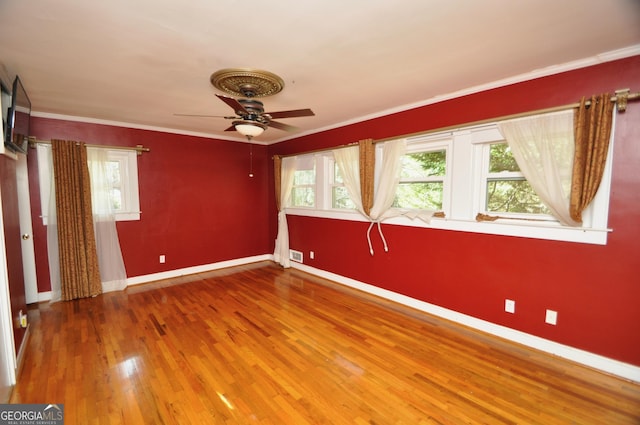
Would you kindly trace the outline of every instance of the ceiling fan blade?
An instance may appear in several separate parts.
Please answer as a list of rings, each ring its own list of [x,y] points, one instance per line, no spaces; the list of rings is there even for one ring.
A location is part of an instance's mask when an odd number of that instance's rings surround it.
[[[215,95],[233,109],[235,113],[242,116],[243,114],[247,114],[249,113],[236,99],[229,97],[217,94]]]
[[[224,130],[225,131],[236,131],[235,126],[236,125],[233,125]]]
[[[189,117],[196,117],[215,118],[236,119],[239,117],[233,116],[217,116],[213,115],[197,114],[185,114],[175,113],[172,115],[176,116]]]
[[[299,109],[297,110],[270,112],[264,114],[268,115],[272,118],[276,119],[283,118],[298,117],[313,116],[315,115],[311,109]]]
[[[270,121],[268,124],[269,127],[271,127],[282,130],[287,131],[294,131],[298,130],[298,128],[290,125],[274,121]]]

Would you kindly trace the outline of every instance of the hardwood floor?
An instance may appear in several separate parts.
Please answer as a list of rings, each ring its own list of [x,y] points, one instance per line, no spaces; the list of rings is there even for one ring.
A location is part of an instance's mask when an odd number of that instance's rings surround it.
[[[640,424],[640,386],[548,355],[531,350],[332,283],[292,269],[284,270],[270,262],[265,262],[143,285],[79,301],[40,305],[30,310],[31,335],[18,383],[12,395],[11,403],[64,403],[65,424],[546,424]]]

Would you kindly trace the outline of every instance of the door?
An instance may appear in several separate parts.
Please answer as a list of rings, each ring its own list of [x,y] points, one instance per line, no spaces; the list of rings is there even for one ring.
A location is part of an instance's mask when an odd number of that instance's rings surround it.
[[[20,223],[20,230],[22,241],[22,257],[24,274],[25,294],[26,303],[29,304],[39,302],[35,260],[31,215],[27,161],[27,155],[19,154],[16,166],[18,197],[18,206]]]

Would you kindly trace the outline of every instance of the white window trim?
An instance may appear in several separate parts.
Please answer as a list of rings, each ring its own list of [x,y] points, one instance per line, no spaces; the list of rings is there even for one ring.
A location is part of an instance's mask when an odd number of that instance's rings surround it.
[[[109,161],[118,161],[121,165],[120,172],[120,176],[122,183],[120,187],[123,198],[123,203],[126,207],[124,212],[115,212],[116,221],[131,221],[140,219],[139,191],[137,165],[137,152],[132,150],[116,149],[107,149],[107,153]],[[87,149],[102,149],[104,148],[90,147]]]
[[[115,160],[127,165],[126,166],[121,177],[123,183],[122,187],[127,189],[122,192],[124,201],[128,206],[127,211],[114,213],[116,221],[127,221],[140,220],[139,188],[138,181],[137,158],[138,154],[135,150],[119,149],[113,149],[94,147],[90,147],[87,149],[106,149],[110,160]],[[50,146],[38,145],[38,171],[41,209],[41,217],[45,226],[48,224],[48,219],[49,201],[51,185],[50,179],[53,174],[48,161],[42,159],[46,158],[43,149],[50,149]]]
[[[418,136],[406,139],[407,147],[405,154],[445,150],[445,169],[446,173],[443,177],[437,176],[433,180],[443,181],[443,190],[442,211],[448,211],[451,204],[452,194],[451,190],[452,184],[452,148],[453,140],[450,134],[437,134],[428,136]],[[379,174],[381,163],[378,159],[382,157],[382,145],[376,150],[376,178],[379,178]],[[402,211],[409,211],[409,209],[399,209]],[[430,181],[428,178],[423,181]]]
[[[507,236],[591,244],[606,245],[608,234],[611,230],[607,226],[611,188],[612,164],[614,146],[613,137],[609,147],[607,160],[599,190],[590,206],[583,213],[584,227],[563,226],[556,222],[542,222],[502,219],[491,222],[479,222],[474,219],[478,212],[483,212],[483,201],[480,181],[482,173],[483,146],[488,143],[504,140],[494,123],[480,126],[463,128],[421,137],[407,138],[408,153],[416,150],[419,145],[431,142],[435,144],[449,140],[447,154],[447,179],[443,196],[443,208],[446,218],[432,218],[429,223],[400,216],[385,220],[386,224]],[[358,221],[368,220],[356,211],[343,211],[313,208],[286,208],[287,214],[313,217]],[[324,181],[317,175],[317,188],[327,185]],[[611,134],[615,133],[615,121]],[[378,163],[380,155],[376,155]]]

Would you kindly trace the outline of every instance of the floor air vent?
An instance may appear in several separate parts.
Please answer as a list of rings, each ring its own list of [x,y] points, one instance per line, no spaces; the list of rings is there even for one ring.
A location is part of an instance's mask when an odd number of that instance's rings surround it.
[[[290,260],[295,261],[301,263],[303,262],[303,253],[299,251],[293,250],[290,249],[290,254],[289,256]]]

